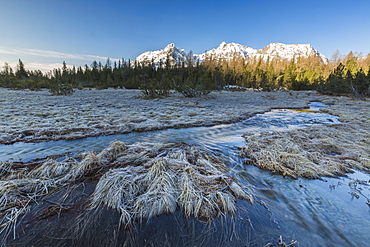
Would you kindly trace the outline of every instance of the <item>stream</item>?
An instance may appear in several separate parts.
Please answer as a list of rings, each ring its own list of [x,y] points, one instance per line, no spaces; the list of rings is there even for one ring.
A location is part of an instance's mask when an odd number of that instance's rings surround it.
[[[68,152],[75,152],[83,150],[99,150],[107,147],[112,141],[117,140],[130,144],[138,142],[184,142],[205,147],[210,150],[223,153],[230,157],[232,161],[232,172],[240,182],[251,186],[257,202],[253,205],[243,201],[238,201],[238,205],[242,208],[233,222],[217,220],[208,227],[204,224],[194,220],[185,221],[179,214],[161,216],[137,229],[141,239],[138,243],[144,243],[148,246],[152,246],[149,241],[153,236],[163,238],[163,232],[176,235],[164,238],[172,241],[162,246],[264,246],[269,243],[276,244],[280,235],[287,244],[292,240],[298,241],[298,246],[367,246],[370,241],[370,208],[366,203],[370,197],[368,184],[355,181],[370,181],[370,175],[357,171],[345,177],[337,178],[327,178],[323,180],[293,179],[271,174],[253,166],[245,165],[239,154],[238,147],[245,146],[245,141],[242,135],[246,133],[256,133],[266,131],[281,131],[307,127],[316,124],[339,124],[338,117],[319,112],[319,108],[328,106],[318,102],[311,102],[309,110],[290,110],[280,109],[256,115],[247,120],[232,124],[226,124],[210,127],[201,127],[178,129],[169,129],[157,131],[97,137],[91,137],[79,140],[36,143],[18,143],[11,145],[0,145],[0,160],[23,161],[29,161],[35,158]],[[352,194],[354,187],[363,193],[357,197]]]
[[[83,150],[100,150],[108,147],[111,142],[117,140],[130,144],[137,142],[160,142],[164,143],[173,142],[184,142],[190,144],[194,144],[211,149],[217,149],[224,152],[228,152],[238,146],[244,146],[244,141],[243,134],[248,133],[256,133],[266,131],[279,131],[288,130],[305,127],[315,124],[332,124],[339,123],[338,117],[323,113],[318,113],[320,107],[325,107],[326,105],[319,102],[311,102],[309,111],[297,111],[281,109],[275,109],[265,113],[256,115],[246,120],[237,123],[229,124],[224,124],[211,127],[198,127],[175,129],[168,129],[156,131],[144,132],[135,132],[127,134],[93,137],[82,139],[67,141],[55,141],[36,143],[23,143],[21,142],[10,145],[0,145],[0,160],[27,161],[37,158],[69,152],[73,152]],[[313,114],[316,110],[317,113]]]

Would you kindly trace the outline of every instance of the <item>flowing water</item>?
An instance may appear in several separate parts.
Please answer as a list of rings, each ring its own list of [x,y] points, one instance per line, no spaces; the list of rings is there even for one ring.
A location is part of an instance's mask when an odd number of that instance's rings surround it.
[[[224,124],[211,127],[199,127],[176,129],[167,129],[158,131],[144,132],[95,137],[69,141],[58,141],[35,143],[18,143],[11,145],[0,145],[0,160],[27,161],[36,158],[67,152],[71,152],[83,150],[100,150],[106,148],[112,141],[117,140],[130,144],[137,142],[185,142],[191,144],[195,144],[212,149],[218,149],[223,151],[227,151],[236,147],[244,145],[244,138],[241,136],[246,133],[256,133],[264,131],[275,131],[286,130],[305,127],[315,124],[328,124],[339,123],[338,117],[323,113],[311,113],[326,105],[318,102],[314,102],[310,104],[310,111],[276,110],[257,115],[247,120],[232,124]]]
[[[185,220],[178,214],[161,216],[150,222],[139,226],[136,233],[139,238],[135,240],[138,245],[153,246],[153,238],[159,238],[159,243],[164,246],[263,246],[270,242],[275,244],[280,235],[287,242],[293,239],[298,241],[300,246],[367,246],[370,241],[370,207],[366,204],[369,197],[369,187],[370,175],[359,172],[354,173],[342,178],[328,178],[324,180],[291,179],[276,175],[272,175],[253,166],[247,166],[239,156],[237,147],[241,147],[246,144],[241,136],[246,133],[287,130],[309,126],[315,124],[335,124],[339,122],[337,117],[318,112],[319,108],[327,106],[317,102],[310,103],[310,110],[306,111],[280,110],[273,110],[263,114],[259,114],[247,120],[238,123],[221,125],[210,127],[201,127],[181,129],[170,129],[158,131],[88,138],[80,140],[48,142],[32,144],[28,143],[19,143],[7,146],[1,145],[0,160],[21,160],[25,161],[50,155],[83,150],[97,150],[105,148],[114,140],[119,140],[129,144],[137,142],[183,142],[200,145],[214,151],[218,151],[228,155],[232,160],[232,173],[236,175],[241,183],[250,184],[257,200],[254,206],[242,201],[237,202],[243,208],[233,221],[228,218],[224,221],[217,221],[209,226],[194,220]]]

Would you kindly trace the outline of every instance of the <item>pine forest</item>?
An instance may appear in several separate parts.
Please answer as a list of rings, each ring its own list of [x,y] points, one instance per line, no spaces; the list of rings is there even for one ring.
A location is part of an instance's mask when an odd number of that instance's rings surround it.
[[[188,97],[196,97],[217,90],[228,88],[234,90],[242,90],[249,88],[266,91],[279,90],[316,90],[322,94],[333,95],[352,95],[359,98],[370,96],[370,54],[364,58],[352,52],[344,56],[340,56],[338,50],[327,63],[316,56],[308,57],[300,57],[290,60],[285,59],[239,58],[235,56],[231,59],[215,59],[207,56],[202,62],[195,61],[179,64],[173,61],[168,57],[166,62],[158,65],[151,61],[143,63],[127,60],[112,61],[108,58],[105,64],[93,60],[90,66],[86,65],[82,67],[68,66],[64,61],[62,67],[45,73],[39,70],[27,70],[24,64],[20,58],[15,70],[5,63],[0,72],[0,86],[4,88],[38,90],[47,89],[54,95],[72,94],[74,89],[93,88],[99,89],[114,88],[139,89],[149,97],[167,96],[173,89]]]

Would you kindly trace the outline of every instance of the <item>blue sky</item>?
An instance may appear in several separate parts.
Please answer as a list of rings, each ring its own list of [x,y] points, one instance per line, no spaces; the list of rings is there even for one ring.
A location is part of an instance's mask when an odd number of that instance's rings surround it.
[[[329,58],[337,48],[343,55],[351,51],[361,52],[366,56],[370,51],[370,1],[362,0],[343,1],[321,0],[302,1],[266,0],[211,1],[207,0],[168,1],[126,0],[115,1],[79,0],[2,0],[0,7],[0,66],[7,62],[14,66],[20,57],[28,70],[38,68],[45,70],[60,65],[64,61],[70,65],[82,66],[86,64],[90,65],[93,60],[105,61],[107,57],[114,59],[122,58],[133,59],[144,51],[162,49],[169,43],[174,43],[181,48],[198,54],[216,47],[222,42],[234,42],[260,49],[273,42],[280,42],[288,44],[301,43],[308,43]]]

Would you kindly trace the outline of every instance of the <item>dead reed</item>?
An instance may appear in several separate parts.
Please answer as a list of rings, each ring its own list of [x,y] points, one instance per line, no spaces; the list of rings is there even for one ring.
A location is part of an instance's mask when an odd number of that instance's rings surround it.
[[[341,176],[355,169],[370,172],[370,119],[368,115],[370,103],[368,102],[349,101],[339,102],[335,105],[325,109],[326,112],[339,116],[343,123],[337,125],[315,126],[291,131],[281,132],[269,132],[249,135],[249,134],[244,135],[247,144],[241,151],[242,156],[249,158],[247,162],[270,172],[294,178],[303,177],[316,179],[325,176],[332,177]]]
[[[127,165],[123,168],[112,169],[101,177],[91,198],[90,210],[96,210],[102,207],[107,207],[118,211],[121,215],[121,223],[126,226],[136,221],[141,222],[165,213],[172,213],[179,209],[183,212],[186,217],[193,217],[210,221],[215,217],[230,214],[236,214],[236,198],[253,202],[252,196],[235,181],[231,176],[226,173],[227,169],[222,159],[197,148],[184,144],[180,144],[165,151],[140,165]]]
[[[141,222],[163,214],[173,213],[177,210],[181,210],[185,216],[210,221],[215,217],[233,215],[237,212],[236,199],[246,200],[253,203],[252,195],[247,189],[238,184],[237,180],[231,176],[225,163],[225,157],[214,155],[197,147],[182,143],[178,144],[159,144],[139,143],[132,145],[126,145],[121,142],[113,142],[108,148],[99,152],[88,152],[74,158],[67,158],[61,161],[49,159],[39,164],[30,166],[15,166],[10,162],[0,162],[0,235],[4,246],[6,240],[13,231],[14,237],[17,225],[27,213],[33,203],[39,202],[58,189],[80,183],[87,179],[97,182],[95,190],[91,195],[87,206],[79,219],[82,224],[81,229],[88,229],[88,224],[93,223],[95,217],[99,217],[102,210],[110,209],[118,212],[120,216],[120,224],[127,227],[137,222]]]

